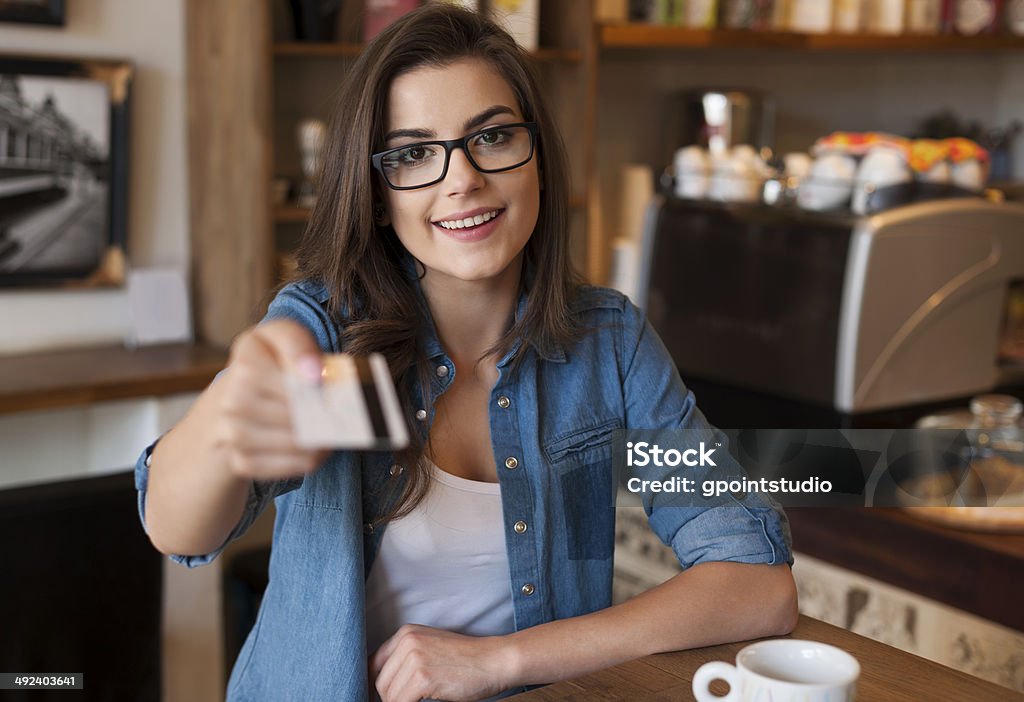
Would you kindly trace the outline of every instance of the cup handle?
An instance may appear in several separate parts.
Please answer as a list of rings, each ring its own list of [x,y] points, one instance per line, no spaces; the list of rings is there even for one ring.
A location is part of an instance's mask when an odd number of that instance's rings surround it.
[[[740,691],[738,685],[737,668],[733,665],[718,661],[703,664],[696,672],[692,682],[692,689],[697,702],[735,702],[739,700]],[[709,689],[710,682],[717,679],[726,680],[730,687],[729,694],[720,697],[712,694]]]

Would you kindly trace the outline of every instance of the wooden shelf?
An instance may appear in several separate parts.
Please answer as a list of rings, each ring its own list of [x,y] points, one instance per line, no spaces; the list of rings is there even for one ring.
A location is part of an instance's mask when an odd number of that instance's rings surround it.
[[[187,344],[169,344],[129,350],[121,346],[111,346],[48,352],[0,357],[0,414],[77,406],[98,402],[199,391],[205,388],[227,361],[227,352],[210,346]]]
[[[632,23],[601,25],[599,33],[602,48],[722,48],[781,49],[827,51],[976,51],[1024,50],[1024,37],[1012,36],[906,35],[834,34],[808,34],[785,32],[762,32],[738,30],[704,30],[679,27]]]
[[[274,43],[273,51],[274,56],[284,58],[316,58],[353,57],[358,56],[362,51],[365,45],[357,43],[292,42]],[[582,61],[582,52],[574,49],[541,48],[529,53],[537,60],[544,61],[573,63]]]

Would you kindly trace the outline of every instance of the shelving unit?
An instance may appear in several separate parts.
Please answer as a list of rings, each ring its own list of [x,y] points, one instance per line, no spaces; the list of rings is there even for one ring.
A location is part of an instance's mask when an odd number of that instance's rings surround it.
[[[356,57],[362,52],[364,45],[359,43],[297,42],[275,42],[273,46],[273,55],[277,58],[293,58],[297,59],[306,58],[331,57]],[[575,49],[540,48],[530,53],[532,57],[539,61],[545,61],[571,63],[579,63],[582,59],[582,52]]]
[[[766,32],[735,30],[705,30],[635,23],[631,24],[606,24],[599,27],[599,45],[604,49],[668,48],[673,49],[712,49],[716,48],[805,50],[820,51],[909,51],[916,52],[939,51],[966,51],[971,52],[1024,50],[1024,37],[1012,36],[977,36],[931,35],[811,34],[787,32]]]
[[[299,176],[294,128],[301,117],[326,117],[326,101],[351,61],[363,50],[356,14],[362,3],[343,3],[337,41],[327,44],[288,41],[286,4],[281,0],[186,1],[188,22],[191,227],[196,287],[196,314],[201,338],[222,346],[259,316],[274,284],[281,245],[293,246],[308,218],[308,209],[271,206],[270,183],[274,176]],[[593,0],[544,0],[540,28],[540,49],[533,53],[543,89],[560,124],[570,160],[573,189],[571,212],[574,261],[592,282],[604,283],[613,233],[611,170],[632,159],[643,162],[642,149],[624,141],[623,124],[646,141],[649,155],[655,119],[665,119],[642,101],[657,97],[662,87],[656,83],[665,66],[686,56],[700,56],[701,77],[718,61],[738,65],[733,56],[772,56],[778,61],[813,51],[825,61],[840,61],[829,57],[848,56],[849,67],[879,52],[908,56],[951,54],[959,56],[1024,52],[1024,37],[822,35],[720,30],[697,30],[641,24],[600,24],[594,21]],[[628,61],[631,99],[599,106],[599,82],[615,70],[621,72]]]

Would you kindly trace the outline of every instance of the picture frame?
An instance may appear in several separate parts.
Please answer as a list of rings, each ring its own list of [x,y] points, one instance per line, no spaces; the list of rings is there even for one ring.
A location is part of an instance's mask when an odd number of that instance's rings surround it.
[[[120,287],[126,280],[130,106],[134,67],[128,60],[78,59],[0,54],[0,288],[23,287]]]
[[[24,23],[63,26],[65,22],[65,0],[0,0],[0,22]]]

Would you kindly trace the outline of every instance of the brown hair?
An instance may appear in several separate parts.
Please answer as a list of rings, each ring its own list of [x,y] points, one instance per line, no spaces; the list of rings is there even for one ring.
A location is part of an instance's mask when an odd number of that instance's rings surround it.
[[[397,457],[406,467],[405,488],[386,516],[365,515],[377,524],[404,515],[422,499],[429,483],[419,462],[424,450],[413,415],[412,391],[417,385],[425,403],[433,399],[430,393],[432,372],[419,336],[429,312],[402,264],[406,252],[391,226],[375,226],[373,206],[382,201],[383,184],[371,170],[370,154],[383,148],[388,91],[395,77],[421,66],[442,67],[465,57],[487,60],[510,83],[524,119],[539,124],[537,153],[542,191],[537,225],[525,248],[524,271],[531,271],[525,312],[486,355],[506,355],[518,338],[524,341],[512,363],[517,363],[528,345],[543,353],[558,345],[570,345],[580,334],[569,305],[578,281],[569,259],[568,209],[569,185],[565,151],[556,127],[542,99],[528,56],[503,29],[481,15],[446,4],[430,4],[415,10],[391,25],[367,45],[347,76],[329,131],[320,182],[320,195],[298,250],[298,277],[322,280],[329,292],[328,312],[343,326],[343,349],[350,354],[383,353],[402,396],[414,443]]]

